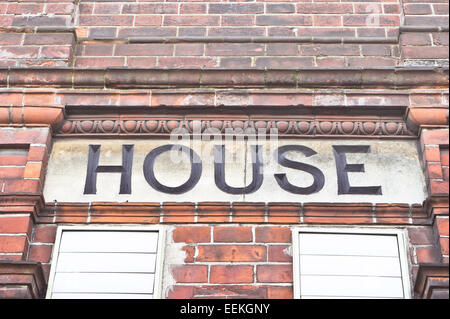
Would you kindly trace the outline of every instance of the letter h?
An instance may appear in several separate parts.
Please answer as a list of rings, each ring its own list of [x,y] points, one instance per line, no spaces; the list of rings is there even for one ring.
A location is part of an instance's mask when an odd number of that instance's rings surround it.
[[[119,194],[131,194],[131,179],[132,171],[133,151],[134,145],[122,145],[122,165],[114,165],[105,166],[107,165],[100,166],[98,165],[101,145],[93,145],[89,144],[89,150],[87,172],[84,191],[84,194],[96,194],[96,189],[97,173],[121,173],[120,191]]]

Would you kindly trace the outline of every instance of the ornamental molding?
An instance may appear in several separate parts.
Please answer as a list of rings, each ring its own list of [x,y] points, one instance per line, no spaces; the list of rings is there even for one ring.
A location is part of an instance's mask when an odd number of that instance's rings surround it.
[[[335,117],[322,117],[312,116],[296,117],[290,116],[274,118],[242,118],[230,116],[225,116],[210,118],[187,118],[178,116],[156,117],[130,117],[128,114],[126,118],[73,118],[69,117],[60,123],[54,132],[55,136],[77,136],[84,137],[107,136],[125,137],[146,136],[166,137],[172,134],[180,134],[184,133],[189,135],[206,134],[236,135],[277,134],[281,137],[325,137],[329,136],[379,138],[389,137],[402,138],[416,138],[416,134],[409,129],[402,118],[391,118],[369,117],[365,118]]]

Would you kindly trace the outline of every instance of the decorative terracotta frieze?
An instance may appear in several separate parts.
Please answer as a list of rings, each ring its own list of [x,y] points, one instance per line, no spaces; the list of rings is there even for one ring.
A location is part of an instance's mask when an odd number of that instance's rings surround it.
[[[252,134],[277,132],[278,136],[300,136],[305,137],[324,136],[342,136],[375,138],[388,137],[399,137],[414,138],[415,134],[409,130],[404,121],[399,118],[379,118],[375,117],[362,119],[358,118],[344,117],[323,118],[312,116],[293,118],[293,116],[282,118],[234,119],[225,115],[211,119],[187,119],[176,116],[161,118],[149,116],[145,118],[128,116],[124,119],[116,118],[75,118],[69,117],[63,121],[55,132],[55,136],[93,136],[97,135],[132,136],[138,135],[159,136],[168,136],[173,133],[200,134]]]

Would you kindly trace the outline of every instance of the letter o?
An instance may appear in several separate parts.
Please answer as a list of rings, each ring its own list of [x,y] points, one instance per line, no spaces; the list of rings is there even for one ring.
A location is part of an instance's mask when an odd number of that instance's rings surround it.
[[[144,176],[148,184],[156,190],[162,192],[169,194],[181,194],[189,191],[197,185],[202,173],[202,165],[200,157],[190,148],[182,145],[174,144],[167,144],[153,149],[146,157],[144,161],[143,168]],[[176,149],[178,149],[189,155],[191,166],[191,173],[189,179],[182,185],[175,187],[166,186],[160,183],[156,178],[154,174],[154,166],[156,158],[161,154]]]

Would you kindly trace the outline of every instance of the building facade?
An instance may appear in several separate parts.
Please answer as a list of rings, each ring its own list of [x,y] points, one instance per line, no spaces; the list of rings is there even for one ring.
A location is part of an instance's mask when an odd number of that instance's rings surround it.
[[[279,0],[224,1],[218,0],[0,0],[0,298],[265,298],[448,298],[449,219],[448,64],[448,0]]]

